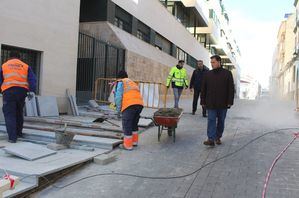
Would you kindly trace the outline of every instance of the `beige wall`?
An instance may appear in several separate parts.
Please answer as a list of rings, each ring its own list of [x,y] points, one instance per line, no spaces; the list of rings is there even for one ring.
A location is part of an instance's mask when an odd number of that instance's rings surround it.
[[[289,16],[286,20],[282,21],[278,31],[277,40],[277,48],[274,54],[273,61],[272,74],[274,77],[278,76],[274,80],[273,84],[278,84],[278,90],[275,91],[279,93],[281,98],[294,100],[295,86],[294,75],[295,73],[294,64],[291,62],[293,58],[295,50],[295,46],[296,36],[294,33],[294,31],[296,16],[294,13],[293,15]]]
[[[76,73],[78,40],[79,18],[80,0],[32,0],[28,1],[20,0],[0,0],[0,44],[4,44],[41,51],[42,55],[40,79],[40,91],[41,95],[46,95],[57,96],[59,101],[60,111],[66,112],[66,104],[65,91],[68,87],[74,95],[76,88]]]

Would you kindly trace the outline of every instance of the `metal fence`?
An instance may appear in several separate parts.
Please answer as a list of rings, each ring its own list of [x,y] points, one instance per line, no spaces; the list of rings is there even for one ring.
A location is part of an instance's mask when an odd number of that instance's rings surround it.
[[[159,108],[166,107],[167,97],[167,88],[165,84],[153,82],[137,81],[133,81],[138,84],[142,97],[143,97],[144,107],[153,108]],[[113,102],[114,97],[114,93],[113,92],[115,87],[116,79],[114,78],[97,78],[95,82],[94,91],[94,97],[93,97],[97,102],[105,104],[110,104],[108,103]]]
[[[86,34],[80,33],[79,34],[78,52],[77,69],[77,97],[78,103],[84,103],[91,99],[93,95],[94,83],[97,78],[115,78],[119,71],[125,69],[125,50],[121,48],[111,45]]]

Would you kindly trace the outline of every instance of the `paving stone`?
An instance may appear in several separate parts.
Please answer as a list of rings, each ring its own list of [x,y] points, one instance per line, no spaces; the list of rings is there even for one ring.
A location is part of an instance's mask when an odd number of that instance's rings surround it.
[[[56,97],[52,96],[37,96],[37,104],[39,116],[46,117],[58,117],[59,115],[58,107]]]
[[[33,98],[29,100],[30,99],[26,98],[25,103],[26,116],[32,117],[36,117],[38,116],[38,112],[36,99],[35,95]]]
[[[105,165],[113,162],[116,161],[117,157],[117,155],[115,154],[104,154],[94,157],[94,163],[102,165]]]
[[[30,161],[36,160],[50,155],[56,154],[56,152],[46,148],[40,145],[35,144],[27,142],[20,142],[18,143],[9,145],[2,149],[7,153]]]

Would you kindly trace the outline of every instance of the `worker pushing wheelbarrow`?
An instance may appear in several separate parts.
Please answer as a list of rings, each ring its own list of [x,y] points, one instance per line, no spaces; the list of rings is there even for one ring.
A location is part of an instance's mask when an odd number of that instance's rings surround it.
[[[158,140],[159,142],[163,131],[167,131],[168,135],[168,136],[173,137],[173,142],[177,141],[176,140],[176,129],[179,121],[183,113],[183,110],[178,108],[162,108],[160,109],[154,113],[153,119],[156,126],[158,126]]]

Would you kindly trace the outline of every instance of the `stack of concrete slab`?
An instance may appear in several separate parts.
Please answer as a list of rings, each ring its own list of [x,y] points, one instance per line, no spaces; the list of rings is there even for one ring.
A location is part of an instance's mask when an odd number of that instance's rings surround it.
[[[66,93],[69,100],[70,105],[73,116],[79,116],[79,112],[76,100],[76,97],[70,94],[69,90],[67,88]]]
[[[56,97],[52,96],[34,96],[33,98],[29,100],[30,99],[26,98],[25,105],[26,112],[26,116],[33,117],[41,116],[42,117],[58,117],[59,115],[58,106],[57,102]]]
[[[110,152],[110,150],[106,149],[98,149],[96,148],[93,152],[89,152],[80,150],[69,149],[57,152],[56,154],[37,159],[33,161],[25,160],[22,158],[16,157],[8,154],[3,150],[0,149],[0,160],[1,164],[0,175],[4,175],[4,171],[2,169],[7,170],[8,174],[17,176],[21,179],[20,184],[17,185],[15,189],[6,191],[4,193],[4,197],[16,197],[23,193],[31,190],[39,186],[38,182],[39,178],[65,170],[69,171],[68,169],[74,166],[80,165],[90,161],[91,163],[94,157]],[[45,146],[36,145],[32,144],[27,144],[26,149],[38,148],[35,146],[43,147],[45,150]],[[25,143],[19,142],[14,145],[13,143],[14,147],[23,146]],[[6,147],[10,149],[9,143],[6,143]]]
[[[35,95],[32,96],[34,97],[29,100],[27,97],[25,101],[25,106],[26,114],[27,116],[34,117],[38,116],[38,112],[37,108],[36,97]]]

